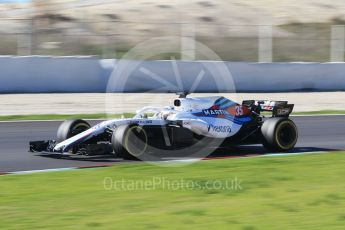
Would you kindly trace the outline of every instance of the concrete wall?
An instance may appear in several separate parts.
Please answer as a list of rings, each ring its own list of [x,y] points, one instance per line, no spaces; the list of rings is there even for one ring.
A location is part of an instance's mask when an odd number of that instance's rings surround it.
[[[294,91],[298,90],[315,91],[315,90],[328,91],[345,90],[345,63],[304,63],[228,63],[227,66],[231,69],[234,79],[236,87],[242,91],[265,91],[269,92],[280,91]]]
[[[154,90],[164,92],[181,90],[178,78],[177,78],[171,61],[129,61],[125,62],[113,60],[102,60],[92,57],[50,57],[32,56],[28,57],[0,56],[0,93],[32,93],[55,92],[105,92],[109,80],[108,90],[129,92]],[[177,61],[177,67],[184,90],[190,89],[202,69],[204,73],[195,91],[207,92],[218,90],[230,90],[260,92],[264,92],[308,90],[320,90],[324,91],[345,90],[345,63],[262,63],[228,62],[223,63],[208,61]]]
[[[31,57],[13,57],[0,56],[0,92],[5,93],[31,93],[54,92],[99,92],[103,91],[107,81],[107,77],[104,70],[99,63],[99,60],[91,57],[64,57],[60,58],[54,57]]]

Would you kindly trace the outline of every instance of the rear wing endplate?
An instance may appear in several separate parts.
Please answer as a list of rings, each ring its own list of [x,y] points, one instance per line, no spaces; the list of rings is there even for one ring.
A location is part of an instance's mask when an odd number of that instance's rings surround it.
[[[288,101],[282,101],[262,100],[243,100],[242,105],[249,107],[253,111],[257,113],[259,113],[263,111],[272,112],[272,116],[275,117],[287,117],[291,114],[292,110],[293,112],[294,104],[288,104]]]

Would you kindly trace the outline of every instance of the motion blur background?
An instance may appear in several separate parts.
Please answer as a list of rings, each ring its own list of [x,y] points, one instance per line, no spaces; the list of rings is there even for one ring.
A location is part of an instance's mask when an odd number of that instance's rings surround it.
[[[245,0],[240,1],[184,0],[157,1],[151,0],[10,0],[2,0],[0,6],[0,55],[97,55],[103,58],[119,58],[135,45],[150,38],[160,36],[179,36],[190,37],[205,44],[217,53],[223,60],[234,61],[252,61],[275,62],[300,61],[313,62],[344,61],[344,48],[345,2],[341,0],[333,0],[329,2],[322,0],[291,0],[287,1],[259,0],[255,1]],[[169,54],[153,58],[158,59],[169,59]]]
[[[0,229],[134,229],[239,229],[243,230],[272,229],[345,229],[345,156],[345,80],[345,0],[113,0],[0,0],[0,176]],[[183,167],[168,167],[130,162],[111,156],[75,156],[68,158],[27,153],[29,141],[55,139],[57,129],[63,119],[104,119],[112,117],[132,116],[136,110],[148,105],[163,106],[171,105],[176,95],[164,92],[150,93],[161,85],[182,85],[183,90],[193,89],[196,81],[211,96],[216,95],[211,83],[218,82],[204,64],[218,70],[224,64],[230,72],[237,91],[221,95],[240,103],[242,100],[255,99],[283,100],[295,105],[293,115],[304,115],[300,117],[290,116],[299,129],[298,143],[292,153],[272,155],[260,146],[247,146],[242,148],[227,146],[214,155],[218,160],[201,162]],[[154,43],[154,48],[141,53],[151,55],[149,61],[139,55],[129,61],[121,59],[127,52],[140,43],[161,36],[173,36],[178,47],[170,53],[161,52],[163,45]],[[122,61],[134,68],[123,90],[106,93],[109,85],[120,85],[118,79],[125,79],[118,67]],[[204,61],[197,42],[204,44],[212,50],[224,61]],[[208,183],[220,185],[234,179],[242,181],[243,189],[206,188]],[[176,189],[155,184],[156,178],[177,185]],[[135,181],[135,186],[125,183],[127,189],[115,188],[124,181]],[[107,190],[104,183],[108,178],[114,186]],[[190,183],[201,184],[200,188],[190,187]],[[221,76],[225,71],[216,71],[215,76]],[[111,166],[115,167],[92,169],[85,168]],[[76,167],[84,170],[69,171]],[[7,173],[28,175],[2,175]],[[232,157],[247,157],[239,160]],[[111,81],[112,76],[119,77]]]

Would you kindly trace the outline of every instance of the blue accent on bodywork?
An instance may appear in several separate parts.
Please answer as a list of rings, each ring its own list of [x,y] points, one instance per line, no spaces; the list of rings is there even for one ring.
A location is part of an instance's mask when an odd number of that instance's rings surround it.
[[[217,114],[213,114],[205,115],[204,112],[199,112],[197,113],[193,113],[194,116],[203,117],[207,117],[223,119],[229,120],[233,122],[234,123],[242,125],[244,123],[249,122],[253,119],[252,118],[248,116],[242,117],[236,117],[229,114],[230,115],[225,115],[225,117],[224,118],[220,117],[219,118]]]
[[[225,118],[219,117],[219,114],[208,114],[206,115],[203,110],[202,112],[193,113],[194,116],[203,117],[207,117],[224,119],[232,121],[232,122],[237,124],[241,125],[244,123],[249,122],[253,119],[249,116],[247,116],[237,117],[230,114],[225,115]],[[215,101],[214,105],[218,106],[220,110],[222,110],[226,111],[226,109],[232,106],[237,105],[237,103],[230,100],[226,98],[222,97]],[[210,107],[208,110],[212,110]]]
[[[232,101],[228,101],[228,102],[222,105],[220,105],[221,110],[222,109],[225,109],[232,106],[236,104],[236,103]]]
[[[215,102],[215,105],[219,105],[226,101],[230,101],[226,98],[223,97],[219,99]]]
[[[242,124],[248,122],[249,122],[253,119],[250,117],[240,117],[242,118],[231,116],[226,116],[226,119],[230,120],[237,124]]]

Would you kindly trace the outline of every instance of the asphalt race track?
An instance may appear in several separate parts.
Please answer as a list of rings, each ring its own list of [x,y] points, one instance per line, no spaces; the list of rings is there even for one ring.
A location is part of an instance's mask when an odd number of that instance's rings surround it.
[[[121,159],[117,159],[110,157],[95,157],[89,158],[81,157],[70,159],[62,159],[34,154],[28,152],[28,144],[30,140],[36,140],[55,139],[56,135],[56,131],[61,121],[35,121],[33,122],[0,122],[0,173],[19,171],[47,169],[74,167],[85,167],[101,165],[107,165],[121,162],[125,162]],[[295,152],[332,151],[345,149],[345,116],[320,116],[292,117],[299,129],[299,141],[296,146]],[[244,147],[238,147],[230,149],[223,149],[215,152],[211,157],[242,156],[254,154],[268,154],[261,146],[246,146]],[[97,121],[91,121],[93,125]]]

